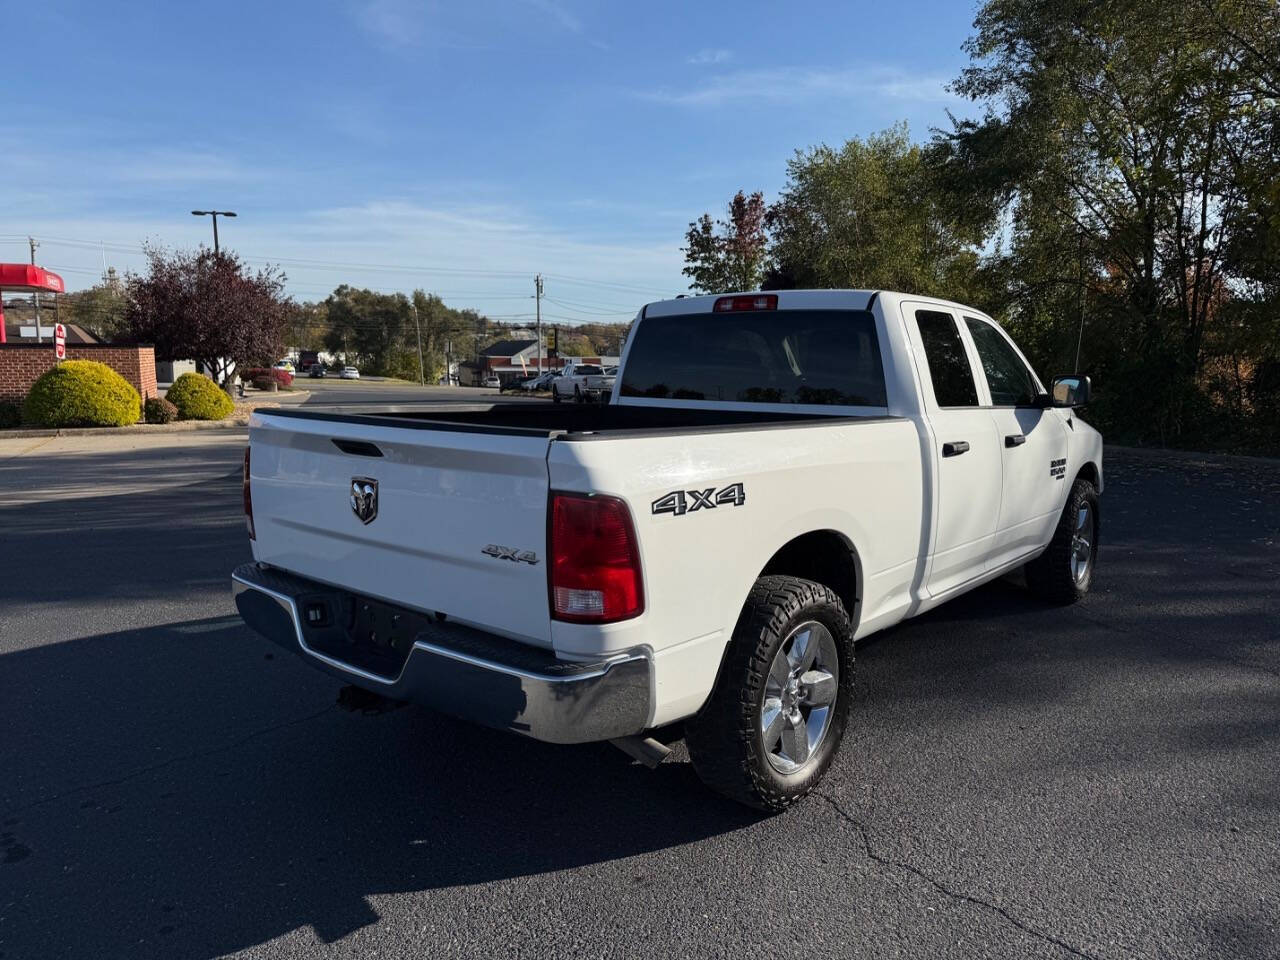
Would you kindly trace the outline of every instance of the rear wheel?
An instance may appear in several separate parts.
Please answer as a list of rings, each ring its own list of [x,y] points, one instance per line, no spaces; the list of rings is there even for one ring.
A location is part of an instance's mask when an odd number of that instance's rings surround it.
[[[583,396],[579,387],[575,385],[574,392],[574,403],[584,403]]]
[[[1025,566],[1027,584],[1032,591],[1052,603],[1069,604],[1081,599],[1090,588],[1096,564],[1100,523],[1098,494],[1092,483],[1084,479],[1076,479],[1049,545],[1040,556]]]
[[[827,586],[794,577],[768,575],[757,580],[735,628],[715,690],[698,715],[686,724],[686,739],[693,766],[704,783],[728,797],[761,810],[779,811],[809,792],[826,772],[840,743],[850,709],[853,678],[853,646],[851,621],[839,598]]]
[[[553,383],[552,388],[552,399],[554,403],[560,403],[561,399],[559,391]]]

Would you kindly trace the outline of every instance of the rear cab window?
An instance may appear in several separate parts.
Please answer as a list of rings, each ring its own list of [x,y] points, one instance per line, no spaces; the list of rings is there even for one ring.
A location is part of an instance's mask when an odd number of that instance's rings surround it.
[[[949,312],[931,310],[917,310],[914,315],[928,364],[936,405],[941,408],[976,407],[979,403],[973,372],[955,320]]]
[[[884,372],[874,317],[870,312],[855,310],[774,310],[717,314],[704,313],[650,317],[639,322],[622,371],[620,397],[744,403],[886,407],[887,403]]]

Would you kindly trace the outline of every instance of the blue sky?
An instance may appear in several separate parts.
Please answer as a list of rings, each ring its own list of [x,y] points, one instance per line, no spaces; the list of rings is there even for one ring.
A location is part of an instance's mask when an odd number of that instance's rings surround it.
[[[608,3],[585,0],[469,0],[462,2],[63,3],[47,0],[23,8],[21,37],[10,29],[0,63],[5,109],[0,167],[0,260],[26,260],[26,234],[42,239],[38,261],[63,273],[71,290],[95,283],[105,259],[119,269],[138,267],[144,239],[179,247],[211,242],[209,220],[190,217],[191,208],[233,208],[240,216],[219,226],[223,243],[251,259],[281,262],[295,297],[318,300],[341,281],[388,291],[423,287],[498,317],[527,313],[534,272],[546,274],[547,313],[565,319],[626,319],[643,301],[684,291],[680,248],[687,223],[706,209],[718,214],[739,187],[777,195],[793,150],[822,142],[836,144],[906,119],[917,137],[946,122],[946,110],[973,111],[944,90],[961,68],[975,7],[968,0],[912,3]]]

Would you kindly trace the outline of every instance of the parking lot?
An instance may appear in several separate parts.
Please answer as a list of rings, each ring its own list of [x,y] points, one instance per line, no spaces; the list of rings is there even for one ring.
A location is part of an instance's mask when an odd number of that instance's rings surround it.
[[[652,772],[608,746],[553,747],[458,723],[413,707],[365,716],[337,706],[339,685],[242,627],[229,594],[228,571],[248,558],[233,433],[178,460],[151,455],[145,463],[161,481],[138,487],[136,450],[109,450],[77,466],[98,478],[57,497],[31,498],[30,486],[59,466],[24,457],[22,496],[8,479],[0,496],[0,957],[557,957],[561,956],[1278,957],[1280,944],[1280,464],[1220,458],[1110,450],[1099,575],[1087,601],[1069,609],[1042,608],[1015,583],[999,581],[860,645],[857,706],[839,759],[817,794],[779,817],[761,817],[703,790],[681,752]]]

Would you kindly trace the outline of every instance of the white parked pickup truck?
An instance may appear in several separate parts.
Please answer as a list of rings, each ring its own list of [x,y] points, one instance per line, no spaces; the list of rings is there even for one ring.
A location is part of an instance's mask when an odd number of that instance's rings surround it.
[[[551,382],[552,398],[554,402],[569,400],[580,403],[596,401],[611,394],[615,386],[616,376],[607,374],[599,364],[586,364],[570,362],[561,370],[558,378]]]
[[[1101,437],[1074,412],[1089,399],[1086,377],[1061,377],[1046,388],[1009,337],[983,313],[955,303],[883,291],[785,291],[678,299],[648,304],[636,318],[609,405],[564,407],[529,402],[357,410],[259,409],[251,415],[243,499],[255,559],[232,573],[239,611],[253,628],[351,685],[560,744],[610,739],[637,758],[656,763],[682,725],[694,768],[710,787],[758,808],[778,810],[812,788],[831,762],[853,709],[853,643],[1021,566],[1031,590],[1058,604],[1083,597],[1094,578],[1103,480]]]

